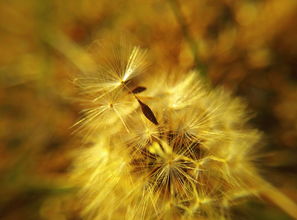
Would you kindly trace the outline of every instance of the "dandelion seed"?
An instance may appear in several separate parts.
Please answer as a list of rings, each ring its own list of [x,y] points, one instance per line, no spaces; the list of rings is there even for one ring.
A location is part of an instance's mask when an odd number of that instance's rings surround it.
[[[146,88],[144,87],[138,86],[140,87],[137,87],[134,89],[132,91],[133,94],[137,94],[142,92],[146,90]]]
[[[144,114],[147,118],[148,119],[153,123],[156,125],[158,125],[157,119],[156,118],[153,112],[148,105],[145,104],[138,99],[137,100],[139,103],[141,107],[141,109]]]
[[[128,85],[130,81],[134,79],[135,77],[144,73],[147,67],[147,63],[145,59],[147,53],[139,47],[134,47],[124,44],[120,41],[117,45],[111,45],[98,42],[95,42],[90,46],[89,51],[90,57],[92,57],[94,62],[97,63],[97,69],[90,72],[80,73],[80,76],[76,77],[75,82],[81,89],[83,93],[88,94],[94,97],[94,101],[113,91],[120,90],[124,87]]]

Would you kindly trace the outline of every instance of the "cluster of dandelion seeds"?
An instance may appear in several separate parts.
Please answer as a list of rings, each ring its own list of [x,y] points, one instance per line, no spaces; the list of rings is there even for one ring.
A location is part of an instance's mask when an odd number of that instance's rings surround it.
[[[97,65],[96,70],[79,74],[75,81],[84,95],[87,106],[83,117],[77,124],[80,130],[84,131],[86,145],[80,152],[74,164],[73,177],[79,186],[83,205],[82,215],[87,219],[230,219],[229,209],[244,198],[256,192],[251,179],[258,175],[253,162],[260,137],[259,132],[245,125],[248,119],[244,103],[221,89],[212,89],[200,78],[198,73],[194,71],[183,74],[149,71],[145,50],[122,43],[102,47],[96,42],[90,49],[90,56]]]

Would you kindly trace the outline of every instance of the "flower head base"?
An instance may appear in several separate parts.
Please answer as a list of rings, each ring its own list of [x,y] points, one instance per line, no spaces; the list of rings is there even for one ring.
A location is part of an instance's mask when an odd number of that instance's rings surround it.
[[[161,73],[147,75],[143,74],[145,58],[139,47],[117,47],[113,50],[109,51],[105,63],[100,63],[98,72],[85,74],[79,79],[81,88],[91,97],[89,101],[92,106],[80,122],[83,128],[87,130],[91,147],[83,149],[75,164],[73,175],[78,181],[80,185],[85,207],[83,214],[91,219],[222,219],[227,218],[229,209],[236,200],[255,192],[248,180],[256,174],[253,162],[255,147],[260,137],[257,131],[246,126],[247,117],[244,104],[241,100],[232,98],[229,94],[220,89],[211,89],[207,87],[196,72],[178,75]],[[158,77],[158,85],[154,84]]]

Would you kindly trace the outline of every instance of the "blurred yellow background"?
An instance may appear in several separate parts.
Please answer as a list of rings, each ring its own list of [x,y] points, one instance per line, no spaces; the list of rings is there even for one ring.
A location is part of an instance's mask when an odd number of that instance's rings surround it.
[[[1,0],[0,5],[0,200],[0,219],[10,220],[45,219],[81,219],[74,208],[63,206],[60,200],[75,192],[64,184],[72,158],[72,151],[80,147],[80,138],[72,134],[71,126],[78,120],[81,107],[75,100],[77,92],[72,84],[72,72],[85,62],[83,50],[93,41],[124,33],[132,37],[131,41],[149,49],[152,66],[169,71],[181,71],[197,68],[207,75],[213,85],[222,86],[247,100],[251,110],[256,113],[252,122],[254,126],[265,132],[265,153],[259,166],[265,176],[282,191],[297,202],[297,160],[297,25],[297,1],[291,0],[186,0],[64,0]],[[243,213],[242,219],[290,219],[285,214],[273,207],[263,206],[258,200],[242,207]]]

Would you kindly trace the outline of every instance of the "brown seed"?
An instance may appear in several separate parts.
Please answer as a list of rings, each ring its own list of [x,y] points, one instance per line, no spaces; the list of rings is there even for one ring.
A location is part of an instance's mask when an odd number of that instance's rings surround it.
[[[137,100],[139,103],[141,107],[141,109],[143,113],[146,117],[149,120],[156,125],[158,125],[157,119],[156,118],[154,114],[148,105],[145,104],[138,99]]]
[[[140,87],[137,87],[134,89],[132,91],[133,94],[137,94],[142,92],[146,90],[146,87],[138,86]]]

